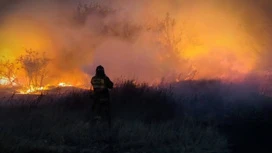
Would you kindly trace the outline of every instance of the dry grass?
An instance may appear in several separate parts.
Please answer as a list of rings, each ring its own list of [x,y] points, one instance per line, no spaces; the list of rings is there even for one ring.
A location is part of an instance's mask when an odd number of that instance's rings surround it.
[[[57,153],[88,152],[97,153],[107,151],[110,143],[114,152],[130,152],[163,153],[167,152],[176,153],[217,153],[230,152],[230,144],[234,144],[218,129],[218,124],[223,125],[229,121],[238,122],[242,122],[246,120],[254,120],[253,115],[258,115],[258,119],[263,118],[265,112],[263,107],[257,107],[243,103],[240,105],[233,105],[225,109],[225,105],[217,92],[204,90],[201,94],[205,96],[195,98],[193,94],[188,100],[181,103],[175,98],[172,91],[161,88],[148,87],[146,84],[136,85],[131,81],[125,81],[120,84],[111,92],[112,96],[112,110],[113,124],[110,132],[106,122],[103,122],[95,124],[89,121],[92,114],[90,110],[92,102],[88,91],[76,91],[63,94],[51,95],[32,95],[21,97],[6,98],[4,102],[9,104],[1,107],[0,108],[0,139],[5,141],[0,141],[0,152],[11,153],[50,152]],[[217,108],[224,111],[228,116],[223,115],[224,123],[217,121],[218,110],[205,108],[210,104],[210,108]],[[256,98],[256,100],[269,101],[267,98]],[[211,116],[203,121],[203,116],[207,116],[207,112]],[[203,105],[199,101],[207,100],[207,104]],[[193,104],[187,105],[193,99]],[[240,110],[244,108],[244,113]],[[110,135],[112,139],[109,141]]]

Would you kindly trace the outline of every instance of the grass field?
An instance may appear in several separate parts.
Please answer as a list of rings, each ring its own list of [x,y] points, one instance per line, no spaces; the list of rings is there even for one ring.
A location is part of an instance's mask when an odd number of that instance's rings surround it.
[[[117,85],[111,92],[111,103],[112,127],[109,129],[107,122],[92,123],[90,119],[93,115],[91,111],[92,101],[88,90],[78,90],[37,95],[9,95],[1,99],[0,121],[0,152],[7,153],[94,153],[106,152],[135,153],[223,153],[250,152],[265,152],[270,148],[268,139],[272,137],[271,130],[272,104],[271,98],[252,92],[248,89],[244,91],[241,86],[227,85],[215,80],[201,80],[203,81],[184,82],[173,84],[170,88],[162,87],[150,87],[145,84],[139,85],[134,84],[133,81],[125,81]]]

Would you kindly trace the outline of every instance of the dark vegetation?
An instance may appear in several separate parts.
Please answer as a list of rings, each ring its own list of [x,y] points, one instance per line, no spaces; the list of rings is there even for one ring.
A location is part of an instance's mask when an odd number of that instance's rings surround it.
[[[112,100],[112,118],[113,124],[110,132],[106,121],[95,124],[89,120],[92,115],[91,108],[92,101],[88,91],[76,90],[66,93],[34,95],[13,95],[10,97],[2,98],[2,104],[0,114],[0,152],[11,153],[50,152],[55,153],[66,152],[64,153],[81,152],[108,152],[110,147],[113,152],[146,152],[197,153],[246,152],[269,152],[269,138],[271,138],[271,127],[272,107],[271,98],[259,95],[256,93],[244,93],[241,86],[228,84],[224,84],[219,81],[210,80],[204,81],[189,81],[176,84],[167,89],[160,87],[150,87],[145,84],[137,85],[131,81],[120,82],[111,92]]]
[[[217,80],[205,80],[201,81],[185,82],[175,88],[179,87],[178,94],[182,97],[181,101],[183,101],[184,111],[201,121],[215,123],[222,133],[226,134],[229,141],[232,152],[271,152],[269,139],[271,138],[272,134],[271,130],[272,126],[272,103],[271,98],[258,93],[258,89],[254,83],[246,82],[239,84],[223,83]]]

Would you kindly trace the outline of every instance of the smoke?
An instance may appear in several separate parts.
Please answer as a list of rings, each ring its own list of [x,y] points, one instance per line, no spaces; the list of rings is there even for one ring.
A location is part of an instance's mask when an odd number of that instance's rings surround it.
[[[12,0],[0,0],[0,55],[13,59],[24,53],[24,48],[30,48],[46,53],[52,60],[50,67],[50,78],[47,82],[54,83],[62,80],[73,83],[81,82],[94,74],[95,67],[102,64],[111,78],[117,78],[121,76],[132,77],[141,81],[157,81],[173,72],[180,72],[184,76],[189,72],[188,67],[193,66],[198,72],[196,78],[232,77],[245,75],[253,71],[267,69],[271,66],[269,60],[271,56],[270,48],[272,29],[272,2],[265,0],[256,1],[252,0],[209,0],[204,2],[200,0],[152,0],[148,1],[142,0],[133,1],[127,0],[88,0],[84,1],[66,0]],[[169,48],[163,46],[165,34],[156,30],[159,26],[158,21],[165,19],[167,13],[175,19],[175,26],[169,38],[180,38],[181,42],[174,46],[178,53],[177,57],[170,56],[168,61],[162,60],[168,56]],[[90,9],[85,9],[85,4]],[[188,62],[179,62],[184,60]]]

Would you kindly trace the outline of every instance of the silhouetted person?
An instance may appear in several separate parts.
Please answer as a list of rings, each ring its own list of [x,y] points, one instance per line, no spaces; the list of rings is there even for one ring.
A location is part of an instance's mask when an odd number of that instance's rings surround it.
[[[96,74],[93,78],[92,76],[91,82],[94,92],[93,97],[94,99],[93,110],[95,114],[94,120],[98,120],[102,118],[107,118],[107,116],[109,120],[110,116],[109,108],[110,104],[110,98],[109,89],[112,89],[113,87],[113,83],[106,75],[104,69],[100,64],[96,69]]]

